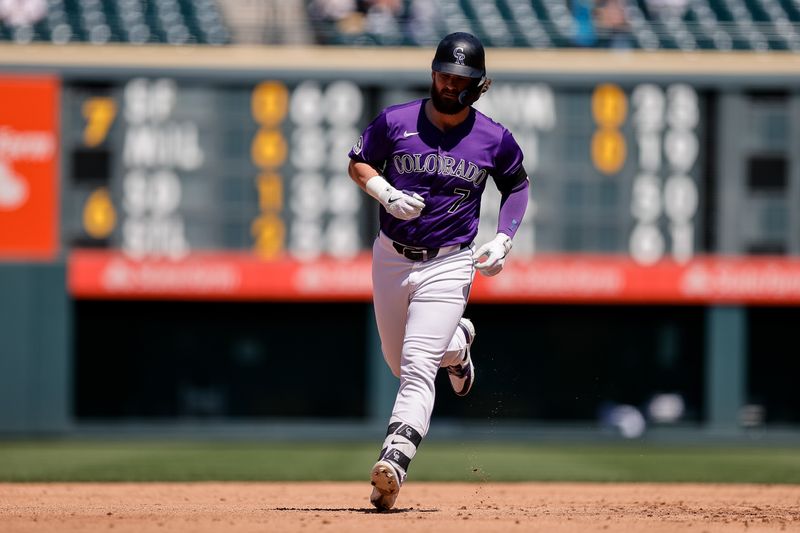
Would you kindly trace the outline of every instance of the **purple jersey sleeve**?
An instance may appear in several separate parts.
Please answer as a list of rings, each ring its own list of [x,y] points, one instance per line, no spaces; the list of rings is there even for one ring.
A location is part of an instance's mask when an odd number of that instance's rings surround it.
[[[368,125],[354,145],[348,155],[351,159],[369,164],[376,169],[382,172],[388,158],[391,154],[393,148],[387,140],[390,139],[385,109]]]
[[[511,133],[505,128],[495,156],[495,168],[493,173],[493,177],[501,193],[508,193],[523,180],[527,177],[527,175],[522,164],[523,160],[523,154],[521,149]]]
[[[507,193],[503,193],[499,213],[497,231],[504,233],[513,239],[525,213],[528,202],[529,186],[529,179],[523,179],[520,183],[516,185]]]

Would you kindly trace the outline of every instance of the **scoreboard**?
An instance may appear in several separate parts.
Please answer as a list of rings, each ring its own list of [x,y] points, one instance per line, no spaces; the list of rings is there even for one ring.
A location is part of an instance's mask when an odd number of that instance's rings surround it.
[[[99,68],[63,71],[60,102],[62,190],[61,241],[68,260],[70,290],[78,298],[260,299],[366,300],[370,299],[369,252],[377,227],[377,205],[347,177],[348,151],[366,125],[385,106],[427,96],[430,83],[427,64],[400,60],[428,58],[420,51],[379,51],[355,51],[361,66],[340,57],[352,53],[345,49],[330,57],[287,66],[292,57],[272,60],[274,68],[228,69],[210,60],[208,68]],[[508,127],[522,147],[532,184],[528,212],[518,233],[507,276],[477,280],[472,300],[520,302],[800,302],[800,222],[799,174],[793,142],[800,141],[797,87],[791,64],[751,77],[736,75],[709,61],[691,71],[670,58],[678,73],[653,65],[660,56],[637,57],[633,67],[605,54],[601,59],[626,71],[602,70],[557,54],[546,69],[536,68],[536,56],[494,50],[489,59],[492,88],[475,107]],[[479,242],[495,234],[500,197],[490,185],[483,200]],[[374,68],[386,58],[397,58],[397,69]],[[783,144],[773,143],[776,128],[783,133]]]
[[[70,173],[70,214],[65,236],[68,242],[108,245],[135,259],[159,257],[179,259],[196,250],[248,250],[268,261],[285,255],[305,262],[321,257],[352,258],[370,245],[375,207],[347,177],[347,153],[365,125],[385,105],[426,96],[426,87],[410,85],[401,89],[381,85],[361,86],[348,79],[290,81],[267,79],[252,85],[203,86],[165,77],[138,77],[100,88],[76,84],[64,87],[68,123],[79,127],[65,129],[64,147]],[[564,91],[547,83],[496,83],[475,107],[509,127],[522,147],[533,183],[530,212],[515,244],[515,255],[525,256],[540,252],[596,252],[626,254],[644,265],[669,256],[686,262],[697,253],[699,183],[702,101],[689,84],[638,84],[626,89],[611,83]],[[482,230],[488,235],[495,226],[499,196],[493,191],[484,203]]]
[[[80,85],[65,88],[65,98],[72,113],[70,123],[83,126],[66,132],[66,158],[72,158],[71,208],[81,213],[70,218],[66,238],[83,244],[102,243],[135,259],[156,258],[180,259],[198,250],[249,250],[259,258],[270,260],[285,256],[310,261],[324,255],[336,258],[351,258],[364,248],[362,195],[346,176],[347,152],[364,123],[365,93],[351,80],[334,80],[326,84],[308,80],[297,83],[266,79],[255,84],[212,87],[161,77],[151,78],[137,77],[100,88]]]

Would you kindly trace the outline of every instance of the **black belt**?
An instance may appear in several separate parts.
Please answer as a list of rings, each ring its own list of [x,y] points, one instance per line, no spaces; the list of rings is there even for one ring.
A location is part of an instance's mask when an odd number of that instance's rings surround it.
[[[396,251],[410,260],[415,261],[426,261],[437,257],[442,248],[430,248],[409,246],[393,241],[391,242]],[[460,250],[462,250],[470,246],[470,243],[463,243],[458,245]],[[442,247],[446,249],[450,247]]]

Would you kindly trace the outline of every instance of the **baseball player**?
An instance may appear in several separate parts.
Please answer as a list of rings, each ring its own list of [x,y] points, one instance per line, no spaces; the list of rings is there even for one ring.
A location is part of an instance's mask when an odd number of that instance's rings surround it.
[[[458,32],[446,36],[439,44],[432,63],[431,97],[388,107],[371,122],[350,151],[349,175],[359,186],[380,203],[380,231],[374,243],[372,275],[374,309],[385,361],[400,382],[387,433],[378,459],[371,471],[372,492],[370,500],[380,511],[392,508],[416,451],[428,431],[435,397],[434,381],[439,368],[445,368],[456,395],[464,396],[471,390],[476,374],[469,351],[476,334],[473,323],[463,316],[475,270],[491,277],[501,272],[527,205],[529,184],[520,147],[507,129],[471,107],[492,82],[486,76],[484,47],[472,34]],[[481,197],[490,175],[502,196],[496,237],[474,250],[473,240],[477,234]]]

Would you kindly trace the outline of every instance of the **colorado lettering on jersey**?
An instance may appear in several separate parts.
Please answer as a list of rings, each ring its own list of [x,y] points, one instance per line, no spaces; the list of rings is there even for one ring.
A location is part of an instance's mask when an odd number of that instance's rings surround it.
[[[453,176],[472,183],[478,186],[488,177],[488,171],[480,168],[473,163],[462,159],[457,160],[450,156],[444,156],[437,154],[427,154],[423,160],[423,155],[418,153],[411,154],[398,154],[393,156],[393,164],[398,173],[402,174],[411,173],[417,173],[438,174],[444,176]]]

